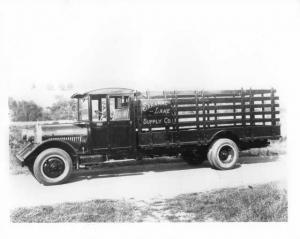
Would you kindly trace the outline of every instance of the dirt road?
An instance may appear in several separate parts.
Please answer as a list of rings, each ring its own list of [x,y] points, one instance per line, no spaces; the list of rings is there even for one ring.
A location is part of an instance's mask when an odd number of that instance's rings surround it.
[[[10,176],[11,187],[10,208],[25,206],[46,205],[64,202],[84,201],[94,199],[126,199],[131,198],[147,200],[148,199],[173,197],[179,194],[198,192],[223,188],[252,185],[274,181],[280,181],[285,182],[286,176],[286,157],[268,156],[270,157],[242,157],[237,168],[226,171],[220,171],[211,169],[207,163],[197,167],[188,166],[185,162],[178,161],[174,163],[166,163],[111,167],[103,169],[97,172],[93,172],[92,176],[87,176],[87,173],[80,173],[74,176],[69,183],[55,186],[44,186],[40,184],[34,179],[32,175],[22,175]]]

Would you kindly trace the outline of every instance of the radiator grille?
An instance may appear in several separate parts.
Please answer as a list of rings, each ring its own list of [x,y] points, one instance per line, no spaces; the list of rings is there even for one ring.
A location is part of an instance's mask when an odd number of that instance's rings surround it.
[[[50,137],[47,139],[54,139],[63,140],[75,142],[82,143],[84,140],[82,136],[53,136],[55,137]]]

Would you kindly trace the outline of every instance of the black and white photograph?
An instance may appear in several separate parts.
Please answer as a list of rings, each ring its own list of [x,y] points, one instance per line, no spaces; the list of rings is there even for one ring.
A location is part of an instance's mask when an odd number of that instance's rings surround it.
[[[1,87],[3,94],[1,128],[3,139],[2,158],[4,181],[2,206],[6,211],[2,226],[8,225],[4,237],[29,237],[31,233],[39,238],[68,237],[90,237],[95,228],[95,235],[133,238],[156,237],[173,238],[197,236],[241,238],[263,237],[268,238],[300,238],[296,229],[299,180],[297,170],[297,136],[299,116],[298,86],[300,58],[300,1],[198,1],[94,0],[29,1],[3,1],[0,5],[0,45]]]

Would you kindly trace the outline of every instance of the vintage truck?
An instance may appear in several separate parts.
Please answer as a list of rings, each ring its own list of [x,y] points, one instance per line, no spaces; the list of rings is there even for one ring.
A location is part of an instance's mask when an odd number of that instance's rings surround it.
[[[276,140],[280,138],[279,110],[278,97],[273,89],[262,89],[211,91],[183,91],[139,92],[134,90],[121,88],[107,88],[90,91],[83,94],[75,94],[71,97],[77,102],[77,121],[71,125],[37,125],[34,131],[24,136],[27,142],[26,146],[16,155],[21,162],[29,167],[38,181],[45,185],[59,184],[67,181],[74,170],[97,167],[107,161],[129,158],[139,160],[146,156],[160,156],[164,155],[175,156],[181,155],[184,160],[191,164],[198,164],[208,159],[212,168],[223,170],[234,168],[239,158],[239,151],[255,147],[265,147],[269,145],[269,140]]]

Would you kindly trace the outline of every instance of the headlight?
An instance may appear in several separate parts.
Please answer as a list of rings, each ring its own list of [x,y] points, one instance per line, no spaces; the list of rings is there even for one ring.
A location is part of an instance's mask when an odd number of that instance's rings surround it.
[[[34,141],[34,138],[35,134],[34,130],[30,129],[32,130],[25,129],[23,130],[22,131],[22,139],[28,141],[32,141],[30,142]]]

